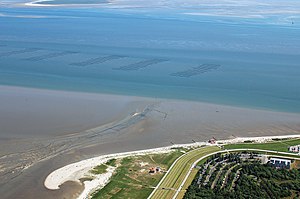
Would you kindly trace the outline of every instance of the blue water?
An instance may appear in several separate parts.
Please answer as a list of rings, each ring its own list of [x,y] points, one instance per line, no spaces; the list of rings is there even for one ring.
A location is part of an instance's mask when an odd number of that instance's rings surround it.
[[[192,100],[239,106],[300,113],[300,24],[275,24],[259,19],[252,19],[194,16],[183,15],[176,11],[155,10],[155,12],[144,12],[120,11],[105,9],[96,9],[36,8],[32,9],[24,8],[2,8],[0,12],[4,13],[7,17],[0,17],[0,84],[53,89],[106,93]],[[173,75],[179,72],[190,75],[185,77]],[[116,55],[122,57],[118,58],[105,58]],[[43,18],[31,18],[36,15]]]

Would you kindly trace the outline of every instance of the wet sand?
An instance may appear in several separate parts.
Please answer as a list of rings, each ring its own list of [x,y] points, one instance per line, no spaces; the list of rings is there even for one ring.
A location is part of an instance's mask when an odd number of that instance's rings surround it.
[[[136,103],[141,102],[141,98],[136,97],[134,98],[124,96],[104,95],[85,93],[79,93],[59,91],[32,89],[17,87],[0,86],[0,123],[1,129],[0,138],[17,138],[40,137],[45,137],[63,135],[76,132],[79,132],[111,122],[124,117],[128,114],[128,110],[131,110],[132,106],[136,107]]]
[[[130,96],[120,96],[44,90],[1,86],[0,91],[0,170],[1,181],[0,192],[2,198],[75,198],[83,188],[78,184],[72,182],[63,185],[62,189],[55,191],[47,190],[43,184],[46,177],[51,171],[73,162],[100,155],[166,146],[176,143],[190,143],[194,141],[205,141],[213,136],[219,139],[226,139],[236,136],[286,135],[299,134],[300,130],[300,114],[285,113],[234,107],[196,102],[143,98]]]

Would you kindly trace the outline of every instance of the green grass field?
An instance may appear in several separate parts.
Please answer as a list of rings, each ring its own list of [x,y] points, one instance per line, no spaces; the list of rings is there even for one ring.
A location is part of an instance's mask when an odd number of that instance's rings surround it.
[[[91,170],[91,173],[96,174],[100,174],[105,173],[108,167],[107,165],[103,164],[97,166]]]
[[[108,160],[105,164],[109,166],[115,167],[116,165],[116,161],[118,160],[114,159],[109,159],[111,160]]]
[[[277,141],[266,143],[249,143],[233,144],[225,145],[224,148],[227,149],[242,149],[240,148],[247,149],[256,149],[271,150],[283,152],[288,152],[288,148],[289,146],[298,145],[300,144],[300,139],[290,139],[292,140],[287,140]]]
[[[167,175],[157,190],[153,195],[152,198],[155,199],[159,199],[172,198],[175,193],[175,190],[179,188],[179,187],[189,170],[191,165],[198,159],[205,155],[221,150],[217,147],[213,146],[210,147],[205,147],[193,150],[181,157]]]
[[[149,168],[159,166],[164,169],[167,170],[176,159],[183,154],[179,149],[175,151],[167,154],[160,154],[137,156],[129,157],[118,160],[113,162],[109,162],[109,164],[119,164],[118,168],[108,184],[102,189],[95,193],[92,198],[96,199],[109,198],[131,198],[146,199],[150,194],[163,176],[163,173],[149,174]],[[147,165],[143,165],[143,163],[148,163]]]

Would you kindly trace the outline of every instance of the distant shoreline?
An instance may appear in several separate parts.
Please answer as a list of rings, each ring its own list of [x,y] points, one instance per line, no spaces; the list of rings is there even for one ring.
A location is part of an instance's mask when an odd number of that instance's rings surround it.
[[[82,6],[91,6],[96,5],[94,6],[106,4],[110,3],[108,2],[101,2],[101,0],[99,0],[99,3],[94,2],[86,3],[88,2],[83,3],[77,2],[79,3],[75,2],[69,3],[70,2],[61,3],[58,1],[57,3],[57,0],[35,0],[30,2],[24,3],[25,6],[34,7],[58,7],[75,6],[73,7]]]
[[[52,4],[40,4],[40,2],[55,1],[53,0],[35,0],[37,1],[32,1],[24,4],[25,6],[40,7],[51,7],[49,6],[53,7],[58,5]]]

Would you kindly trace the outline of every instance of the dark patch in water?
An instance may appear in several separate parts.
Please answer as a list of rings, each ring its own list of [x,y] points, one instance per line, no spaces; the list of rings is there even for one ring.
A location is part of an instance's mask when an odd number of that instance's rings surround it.
[[[146,60],[138,62],[124,66],[122,66],[118,68],[114,68],[112,69],[117,70],[130,71],[137,70],[148,67],[148,66],[156,64],[167,61],[169,60],[163,59],[149,59],[151,60]]]
[[[191,68],[191,69],[170,74],[171,76],[180,77],[188,78],[194,76],[209,72],[213,70],[219,69],[218,68],[222,65],[216,64],[201,64],[200,66]]]
[[[27,49],[17,50],[6,52],[0,53],[0,57],[5,57],[13,55],[21,54],[30,52],[34,52],[40,50],[39,48],[25,48]]]
[[[109,61],[116,59],[118,59],[126,57],[127,56],[113,55],[108,55],[110,56],[100,57],[94,58],[84,61],[75,63],[71,63],[70,65],[77,66],[88,66],[90,65],[103,63]]]
[[[24,60],[31,61],[39,61],[52,58],[63,56],[67,56],[66,55],[78,53],[79,52],[69,51],[66,51],[62,52],[56,52],[43,55],[36,56],[28,58],[27,58]]]

